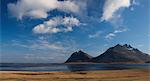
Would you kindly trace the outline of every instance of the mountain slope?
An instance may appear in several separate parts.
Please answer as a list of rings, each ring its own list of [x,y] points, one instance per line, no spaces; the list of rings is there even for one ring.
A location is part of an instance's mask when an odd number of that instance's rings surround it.
[[[77,52],[74,52],[65,63],[76,62],[89,62],[89,60],[93,57],[89,55],[88,54],[81,51],[81,50]]]
[[[105,52],[97,57],[91,59],[93,60],[90,61],[94,62],[103,63],[107,63],[122,62],[120,63],[124,62],[123,63],[127,62],[132,63],[144,63],[149,61],[150,57],[150,55],[144,53],[135,48],[131,47],[131,46],[126,44],[124,45],[119,45],[119,44],[115,46],[110,48]]]

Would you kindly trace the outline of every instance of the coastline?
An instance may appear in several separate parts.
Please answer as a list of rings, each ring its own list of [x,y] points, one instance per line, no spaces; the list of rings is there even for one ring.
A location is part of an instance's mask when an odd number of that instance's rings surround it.
[[[104,63],[92,62],[69,62],[67,63],[61,63],[64,64],[150,64],[150,63],[141,63],[129,62],[114,62],[110,63],[112,62],[108,63]]]
[[[82,71],[68,72],[70,71],[64,72],[37,72],[21,71],[0,71],[0,81],[149,81],[150,79],[150,68],[147,68],[143,69],[133,69],[117,70],[109,70],[93,71]]]

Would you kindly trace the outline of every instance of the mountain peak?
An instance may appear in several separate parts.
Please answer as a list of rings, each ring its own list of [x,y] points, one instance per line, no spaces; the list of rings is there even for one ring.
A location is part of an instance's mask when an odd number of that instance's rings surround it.
[[[80,50],[79,51],[72,53],[72,54],[69,58],[65,63],[74,62],[89,62],[89,60],[93,57],[84,52]]]
[[[72,54],[87,54],[81,50],[77,51]]]
[[[134,48],[130,45],[128,44],[120,45],[122,44],[118,44],[115,46],[113,47],[123,47],[130,48]]]
[[[117,50],[119,51],[124,50],[131,50],[136,49],[132,47],[132,46],[128,44],[120,45],[122,44],[118,44],[115,46],[108,49],[111,49],[118,51]]]
[[[134,48],[130,45],[126,44],[122,45],[127,48]]]
[[[113,47],[119,47],[123,45],[118,44],[115,46]]]
[[[79,50],[78,53],[85,53],[81,50]]]

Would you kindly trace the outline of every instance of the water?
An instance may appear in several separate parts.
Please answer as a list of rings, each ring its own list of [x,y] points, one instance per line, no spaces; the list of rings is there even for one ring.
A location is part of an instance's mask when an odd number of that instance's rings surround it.
[[[116,70],[127,69],[146,68],[150,68],[150,64],[67,64],[51,63],[53,64],[49,63],[0,63],[0,71],[27,71],[42,72],[52,72],[67,71],[84,71],[99,70]]]

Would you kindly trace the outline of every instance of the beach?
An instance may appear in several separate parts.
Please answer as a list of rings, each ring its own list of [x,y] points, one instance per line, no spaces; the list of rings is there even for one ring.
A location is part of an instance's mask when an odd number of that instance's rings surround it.
[[[126,69],[124,70],[107,70],[91,71],[83,71],[67,72],[69,71],[65,72],[37,72],[21,71],[0,71],[0,81],[150,81],[150,69]]]

